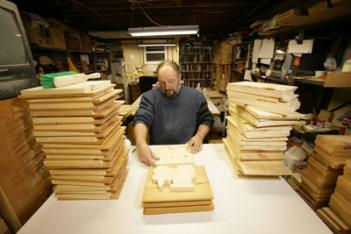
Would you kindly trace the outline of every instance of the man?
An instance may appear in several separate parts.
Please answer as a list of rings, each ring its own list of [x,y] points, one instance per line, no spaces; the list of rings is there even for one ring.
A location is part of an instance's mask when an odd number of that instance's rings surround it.
[[[187,144],[188,148],[191,153],[196,153],[202,149],[202,143],[205,137],[208,133],[213,123],[213,119],[207,105],[207,102],[203,94],[192,88],[181,85],[181,75],[179,67],[175,62],[169,61],[163,61],[157,66],[158,87],[150,90],[143,94],[139,108],[134,118],[134,131],[138,156],[141,161],[148,165],[153,165],[158,158],[151,151],[147,143],[147,135],[150,134],[150,144]]]

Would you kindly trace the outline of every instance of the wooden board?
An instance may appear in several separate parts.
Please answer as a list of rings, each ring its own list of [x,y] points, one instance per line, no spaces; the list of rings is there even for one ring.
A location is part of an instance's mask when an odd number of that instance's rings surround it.
[[[212,204],[211,203],[211,200],[205,201],[207,200],[201,200],[199,201],[193,201],[175,202],[154,202],[144,203],[141,205],[145,208],[151,208],[168,207],[176,207],[191,206],[208,205]]]
[[[109,151],[108,152],[106,155],[98,155],[90,154],[92,155],[87,155],[75,154],[77,155],[69,154],[46,154],[46,159],[51,160],[95,160],[112,161],[114,160],[114,156],[117,155],[117,156],[123,153],[124,147],[124,141],[120,139],[120,143],[113,149]]]
[[[71,110],[44,110],[32,111],[30,112],[33,118],[34,117],[72,117],[72,116],[100,118],[103,118],[107,116],[118,109],[119,107],[119,103],[118,105],[115,101],[110,103],[109,104],[109,105],[102,109],[96,110],[73,109]]]
[[[144,215],[153,215],[171,213],[176,213],[193,212],[197,212],[212,211],[214,208],[213,204],[211,201],[210,205],[202,205],[186,206],[168,207],[148,208],[144,208]]]
[[[256,118],[258,119],[262,119],[281,120],[295,120],[299,119],[304,118],[304,115],[297,112],[287,113],[280,115],[282,114],[277,114],[270,112],[264,111],[254,107],[249,106],[245,106],[244,109]]]
[[[103,118],[96,118],[92,116],[68,117],[33,117],[32,119],[34,126],[37,125],[46,125],[55,124],[53,125],[62,124],[89,124],[100,125],[104,123],[109,119],[112,117],[114,117],[118,114],[118,110],[116,107],[116,109]]]
[[[342,72],[338,71],[340,72],[328,72],[328,74],[324,83],[324,87],[335,87],[346,88],[350,88],[351,86],[351,72]]]
[[[241,168],[244,175],[257,176],[272,176],[289,175],[290,173],[288,169],[281,160],[277,161],[239,161],[238,163]]]
[[[50,124],[38,125],[34,124],[33,127],[34,131],[40,132],[43,131],[51,131],[58,132],[58,134],[61,130],[62,132],[66,131],[77,132],[88,132],[97,133],[102,132],[111,125],[120,123],[122,121],[122,117],[118,116],[110,116],[110,118],[106,119],[104,123],[100,125],[90,124],[82,124],[78,123],[70,124]]]
[[[38,87],[27,89],[21,91],[21,98],[30,99],[44,98],[67,97],[71,97],[92,96],[97,95],[115,86],[109,81],[88,81],[60,88],[44,89],[42,87]]]
[[[343,169],[346,163],[348,158],[342,157],[331,157],[323,151],[318,149],[319,148],[315,148],[317,158],[322,161],[329,166],[334,169]]]
[[[105,138],[114,133],[120,128],[120,123],[116,123],[113,125],[109,126],[101,133],[97,134],[94,136],[71,136],[51,137],[37,137],[36,140],[40,143],[57,143],[78,144],[94,144],[99,145],[103,143]]]
[[[75,149],[97,149],[101,151],[111,150],[113,148],[118,144],[118,137],[124,134],[125,130],[125,127],[121,126],[112,131],[110,135],[108,135],[105,139],[104,138],[100,144],[84,144],[76,143],[76,144],[68,142],[69,143],[58,143],[54,142],[50,143],[43,143],[43,147],[46,149]]]
[[[293,125],[298,123],[298,121],[290,120],[272,120],[262,119],[258,119],[252,115],[248,112],[242,109],[239,109],[238,114],[239,117],[248,123],[256,127],[261,127],[280,126],[286,126]]]
[[[121,148],[121,150],[117,150],[106,162],[105,159],[101,159],[79,160],[75,160],[71,159],[67,160],[54,160],[48,159],[44,160],[44,164],[49,170],[56,169],[85,169],[104,168],[109,169],[113,168],[118,160],[119,156],[123,155],[125,154],[124,149],[125,148]]]
[[[337,191],[333,193],[330,200],[329,205],[333,211],[339,215],[350,227],[351,225],[351,208],[350,210],[351,204],[349,198],[346,198],[342,197]]]
[[[336,190],[340,192],[344,197],[350,197],[351,199],[351,181],[349,181],[346,177],[342,176],[339,176],[337,183]]]
[[[242,161],[251,160],[283,160],[283,153],[280,151],[272,151],[252,150],[240,150],[240,147],[235,139],[227,137],[227,141],[228,145],[235,154],[239,160],[244,160]]]
[[[50,178],[51,180],[62,181],[68,181],[87,182],[94,182],[106,184],[110,184],[113,182],[114,178],[115,175],[67,175],[51,175]],[[127,167],[127,160],[124,158],[123,158],[116,163],[117,169],[117,173],[121,170]]]
[[[284,141],[273,142],[269,141],[265,142],[259,141],[255,141],[249,142],[251,141],[245,141],[238,136],[238,133],[233,133],[233,131],[227,131],[228,138],[237,143],[236,145],[239,147],[239,150],[252,151],[283,151],[287,149],[287,143]]]
[[[351,231],[351,226],[350,226],[345,222],[343,221],[341,217],[331,209],[328,207],[324,207],[322,208],[317,210],[317,214],[330,229],[335,233],[343,234],[344,233],[350,233]]]
[[[122,92],[124,92],[120,89],[113,89],[112,87],[97,95],[84,97],[78,97],[70,98],[72,97],[50,98],[30,99],[27,100],[29,104],[40,103],[62,103],[63,106],[65,104],[63,103],[89,102],[94,104],[98,104],[110,98],[115,97]]]
[[[128,171],[127,170],[115,184],[112,190],[110,190],[107,192],[101,193],[101,191],[97,192],[98,191],[88,191],[84,192],[82,191],[78,192],[64,193],[55,193],[56,198],[59,200],[97,200],[114,199],[118,199],[122,190],[126,178],[128,173]]]
[[[232,125],[232,127],[237,129],[247,138],[268,138],[285,137],[289,136],[292,128],[284,126],[274,127],[256,128],[252,126],[241,120],[241,119],[234,116],[229,116],[227,117],[228,123],[228,125]]]
[[[156,184],[152,183],[152,178],[153,168],[149,168],[143,196],[143,203],[152,202],[167,202],[190,201],[209,200],[213,199],[213,197],[210,185],[207,176],[206,172],[203,166],[195,167],[196,174],[196,178],[194,184],[195,188],[193,192],[173,192],[167,187],[161,191],[158,189]]]
[[[250,82],[244,81],[242,82],[228,83],[227,87],[227,91],[230,90],[236,91],[243,92],[254,95],[259,95],[279,98],[283,100],[291,98],[289,97],[294,94],[294,91],[298,88],[295,86],[282,85],[274,84],[261,83],[255,82]]]
[[[351,154],[351,135],[317,135],[315,143],[316,144],[323,148],[330,154],[337,150],[346,150],[350,152]]]
[[[285,103],[279,102],[269,102],[265,100],[260,99],[256,96],[245,95],[237,93],[230,95],[229,93],[228,96],[228,100],[230,103],[234,103],[240,106],[252,106],[261,109],[265,111],[276,113],[282,115],[289,113],[295,113],[295,112],[300,106],[300,104],[297,98]]]

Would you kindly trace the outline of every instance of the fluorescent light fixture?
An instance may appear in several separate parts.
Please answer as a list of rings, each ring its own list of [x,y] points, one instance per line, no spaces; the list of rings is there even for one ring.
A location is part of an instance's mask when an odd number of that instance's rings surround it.
[[[169,47],[173,47],[177,45],[173,43],[162,43],[160,44],[140,44],[137,46],[142,47],[155,47],[160,46]]]
[[[174,35],[186,35],[197,34],[199,30],[199,26],[197,25],[186,25],[182,26],[170,26],[150,27],[145,27],[129,28],[128,31],[133,37],[161,36]]]

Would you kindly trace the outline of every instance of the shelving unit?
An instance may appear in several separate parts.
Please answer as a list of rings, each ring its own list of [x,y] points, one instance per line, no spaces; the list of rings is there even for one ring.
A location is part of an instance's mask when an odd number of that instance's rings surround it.
[[[184,80],[184,84],[191,87],[196,87],[199,83],[201,87],[210,87],[211,81],[213,74],[212,51],[212,47],[208,45],[181,45],[180,50],[180,64],[181,68],[182,78]]]
[[[109,51],[107,50],[92,51],[84,50],[66,49],[54,48],[42,47],[34,45],[31,45],[31,50],[34,58],[37,59],[41,56],[47,56],[56,61],[61,61],[63,70],[68,70],[67,62],[67,58],[70,57],[75,65],[81,72],[88,73],[99,72],[103,73],[107,75],[111,73],[110,70],[110,66]],[[81,55],[86,55],[89,59],[89,63],[84,65],[81,61]]]

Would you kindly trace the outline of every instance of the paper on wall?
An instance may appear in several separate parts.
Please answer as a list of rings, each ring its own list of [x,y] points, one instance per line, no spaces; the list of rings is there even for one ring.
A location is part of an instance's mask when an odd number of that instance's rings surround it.
[[[254,46],[253,50],[252,61],[257,64],[258,62],[258,55],[261,48],[261,46],[262,40],[257,39],[255,40],[254,41]]]
[[[288,49],[288,53],[305,54],[311,54],[312,52],[313,47],[314,39],[311,39],[307,40],[303,40],[303,43],[301,44],[297,44],[296,40],[289,40]]]
[[[271,59],[269,58],[261,58],[260,61],[261,65],[262,64],[270,65],[271,61]]]
[[[251,81],[252,81],[251,70],[245,70],[244,80]]]
[[[274,39],[263,39],[262,42],[261,47],[258,54],[258,58],[267,58],[271,59],[273,58],[275,43]]]

